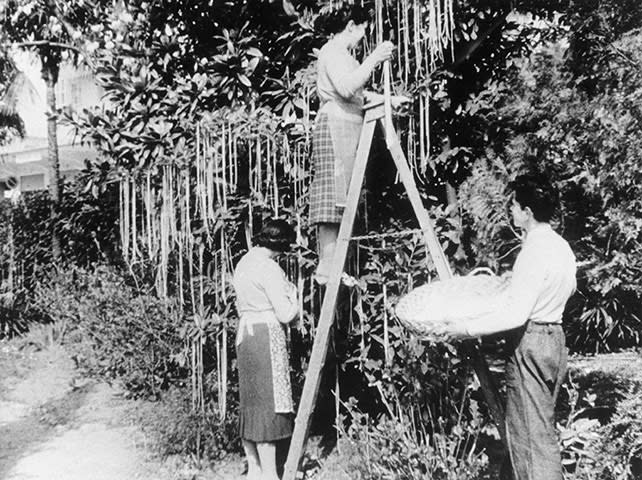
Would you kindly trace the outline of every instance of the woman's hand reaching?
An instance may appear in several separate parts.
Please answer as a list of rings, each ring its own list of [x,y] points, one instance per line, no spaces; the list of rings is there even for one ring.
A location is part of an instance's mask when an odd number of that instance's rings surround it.
[[[395,47],[393,43],[389,41],[384,41],[376,47],[374,51],[368,56],[368,60],[372,62],[373,66],[377,65],[391,59],[395,49]]]

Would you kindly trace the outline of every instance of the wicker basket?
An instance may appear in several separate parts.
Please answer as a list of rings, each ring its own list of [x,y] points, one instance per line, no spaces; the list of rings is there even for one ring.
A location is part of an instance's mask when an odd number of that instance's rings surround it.
[[[423,336],[430,335],[434,324],[443,322],[445,319],[472,322],[482,314],[492,311],[501,300],[501,295],[507,285],[507,278],[485,274],[456,277],[442,281],[436,281],[416,288],[400,299],[395,308],[395,314],[403,325],[414,334]]]

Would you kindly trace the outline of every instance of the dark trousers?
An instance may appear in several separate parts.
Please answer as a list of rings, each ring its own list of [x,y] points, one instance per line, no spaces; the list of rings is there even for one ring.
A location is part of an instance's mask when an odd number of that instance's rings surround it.
[[[507,365],[507,387],[506,428],[510,459],[515,480],[563,480],[560,450],[554,425],[554,408],[559,389],[565,377],[567,365],[567,352],[564,335],[561,325],[539,324],[529,322],[517,336],[515,349]]]

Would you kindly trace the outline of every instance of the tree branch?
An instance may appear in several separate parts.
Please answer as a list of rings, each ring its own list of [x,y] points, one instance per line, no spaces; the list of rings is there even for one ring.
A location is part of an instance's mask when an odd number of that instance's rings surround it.
[[[83,52],[77,47],[69,44],[56,42],[52,42],[47,40],[37,40],[33,41],[18,42],[10,45],[20,47],[47,47],[63,49],[67,49],[76,51],[82,54]]]
[[[621,49],[613,44],[609,44],[611,45],[607,45],[616,55],[626,62],[631,66],[640,68],[640,63],[633,59],[630,55],[626,53]]]
[[[45,47],[61,49],[71,50],[76,52],[82,56],[89,67],[93,70],[94,68],[94,64],[90,59],[88,54],[80,48],[69,44],[57,42],[53,42],[46,40],[39,40],[35,41],[16,42],[10,45],[21,48],[38,47]]]
[[[467,44],[461,53],[457,57],[453,63],[447,66],[448,69],[453,69],[458,67],[466,61],[468,61],[476,50],[481,47],[485,40],[498,28],[505,22],[512,10],[508,10],[503,14],[498,16],[488,29],[483,32],[477,39]]]

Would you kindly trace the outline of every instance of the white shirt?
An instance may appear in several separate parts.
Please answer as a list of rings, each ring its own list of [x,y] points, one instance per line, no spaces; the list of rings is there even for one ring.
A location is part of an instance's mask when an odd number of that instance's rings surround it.
[[[540,223],[529,232],[515,263],[511,279],[502,301],[498,302],[496,310],[483,316],[467,325],[467,331],[472,336],[486,335],[516,328],[523,325],[528,321],[553,324],[562,322],[562,315],[567,301],[576,289],[576,264],[574,255],[568,243],[559,235],[553,231],[549,224]]]

